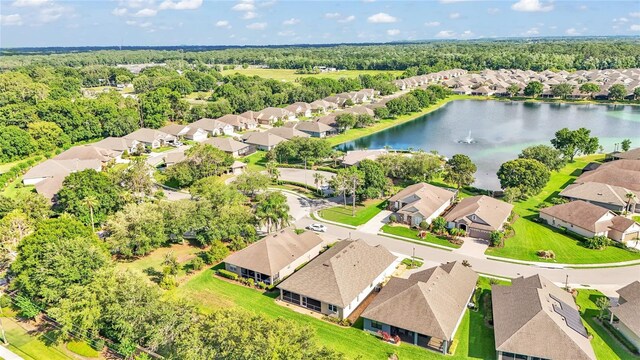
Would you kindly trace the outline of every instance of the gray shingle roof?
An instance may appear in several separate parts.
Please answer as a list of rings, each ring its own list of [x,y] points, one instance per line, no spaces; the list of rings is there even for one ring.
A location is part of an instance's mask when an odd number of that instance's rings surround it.
[[[492,230],[498,230],[509,217],[514,206],[508,203],[483,195],[470,197],[465,198],[457,204],[445,216],[446,221],[458,221],[464,218],[468,218],[473,215],[480,219],[488,225],[480,224],[475,221],[469,220],[475,224],[472,226]]]

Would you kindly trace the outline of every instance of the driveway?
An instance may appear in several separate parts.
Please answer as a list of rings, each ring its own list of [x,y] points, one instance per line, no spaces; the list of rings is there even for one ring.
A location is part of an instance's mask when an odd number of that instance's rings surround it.
[[[388,219],[392,212],[387,210],[383,210],[378,214],[371,219],[366,223],[358,227],[358,230],[364,233],[374,234],[378,233],[381,227],[388,223]]]
[[[489,245],[487,240],[466,237],[462,246],[458,249],[454,250],[454,252],[471,257],[476,258],[482,259],[486,259],[485,252]]]

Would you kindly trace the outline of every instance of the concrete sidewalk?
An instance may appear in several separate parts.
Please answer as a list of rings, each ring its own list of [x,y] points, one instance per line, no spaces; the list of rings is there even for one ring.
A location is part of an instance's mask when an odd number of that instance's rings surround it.
[[[4,346],[0,346],[0,358],[7,360],[23,360],[23,358],[14,353],[8,349]]]
[[[373,234],[377,234],[382,227],[388,222],[388,217],[393,213],[387,210],[383,210],[372,218],[366,223],[358,226],[358,230],[366,233]]]

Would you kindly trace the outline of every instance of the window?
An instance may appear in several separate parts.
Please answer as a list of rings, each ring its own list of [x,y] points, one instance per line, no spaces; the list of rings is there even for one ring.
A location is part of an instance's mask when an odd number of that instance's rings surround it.
[[[338,309],[336,305],[328,304],[328,310],[333,313],[337,313],[338,311]]]
[[[228,270],[232,272],[236,272],[237,270],[236,266],[234,265],[228,265]]]
[[[382,330],[383,325],[382,324],[382,323],[375,321],[372,320],[371,323],[371,327],[378,330]]]
[[[282,295],[282,299],[285,301],[296,304],[300,305],[300,295],[295,293],[290,292],[285,290],[283,290]]]

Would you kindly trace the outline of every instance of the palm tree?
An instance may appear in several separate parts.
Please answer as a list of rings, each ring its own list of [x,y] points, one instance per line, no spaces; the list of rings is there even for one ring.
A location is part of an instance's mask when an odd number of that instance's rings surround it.
[[[286,197],[280,192],[270,192],[261,195],[255,210],[255,215],[261,225],[266,225],[267,231],[268,233],[272,231],[272,227],[276,230],[287,226],[290,224],[289,207]]]
[[[338,150],[335,150],[331,152],[331,158],[334,162],[334,167],[337,167],[337,160],[341,158],[344,154],[343,152]]]
[[[627,199],[626,207],[626,211],[629,212],[631,211],[631,205],[630,207],[631,202],[635,200],[637,197],[635,193],[629,192],[625,194],[625,198]]]
[[[274,161],[268,161],[266,165],[266,169],[270,177],[273,182],[277,183],[278,179],[279,179],[280,173],[279,169],[277,167],[277,163]]]
[[[325,177],[323,174],[316,172],[313,175],[314,179],[314,183],[316,187],[319,194],[321,193],[321,186],[323,183],[325,179]]]
[[[84,202],[85,206],[89,209],[90,213],[90,219],[93,232],[95,233],[94,211],[94,208],[98,205],[99,205],[98,201],[96,197],[92,195],[91,195],[84,197]]]

